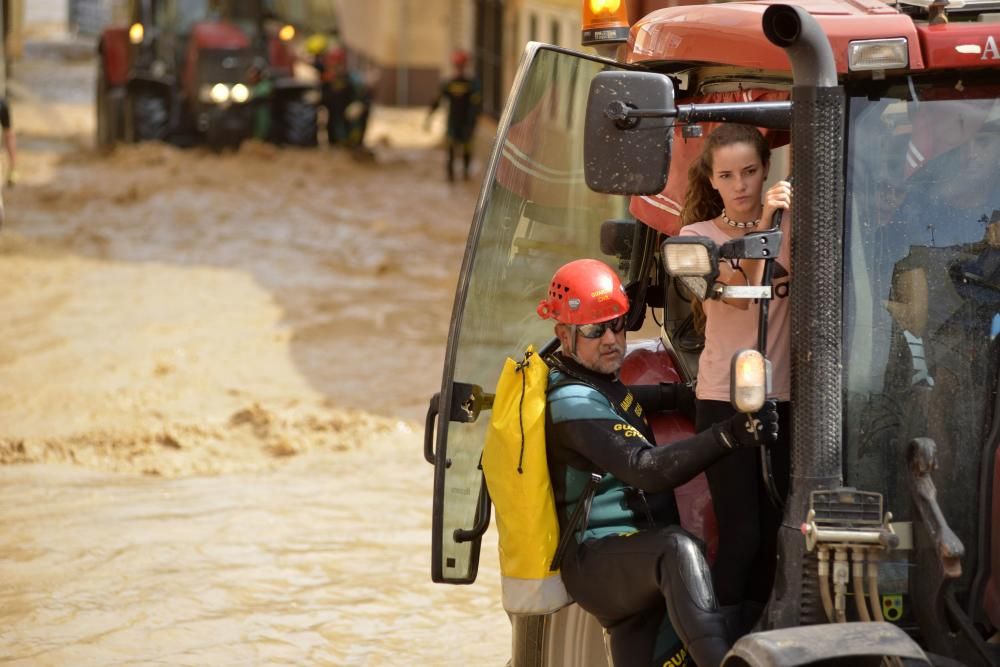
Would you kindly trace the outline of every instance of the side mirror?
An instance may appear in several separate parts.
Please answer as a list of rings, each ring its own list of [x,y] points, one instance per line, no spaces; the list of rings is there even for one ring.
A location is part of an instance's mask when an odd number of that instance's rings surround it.
[[[627,260],[631,258],[633,250],[637,221],[628,219],[611,219],[602,223],[600,230],[600,243],[602,253],[616,257],[620,260]]]
[[[598,73],[591,83],[586,113],[584,161],[586,183],[592,190],[607,194],[646,195],[660,193],[666,184],[669,165],[673,123],[672,116],[676,115],[673,84],[669,77],[656,73],[615,71]],[[650,112],[633,116],[629,111]]]

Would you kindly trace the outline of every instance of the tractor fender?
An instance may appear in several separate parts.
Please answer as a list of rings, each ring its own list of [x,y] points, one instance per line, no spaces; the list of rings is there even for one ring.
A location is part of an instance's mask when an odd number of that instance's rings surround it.
[[[737,641],[722,663],[722,667],[797,667],[835,658],[847,664],[867,665],[866,657],[879,666],[881,657],[893,656],[908,660],[909,665],[931,665],[930,660],[917,643],[898,627],[886,622],[851,622],[794,627],[749,634]]]

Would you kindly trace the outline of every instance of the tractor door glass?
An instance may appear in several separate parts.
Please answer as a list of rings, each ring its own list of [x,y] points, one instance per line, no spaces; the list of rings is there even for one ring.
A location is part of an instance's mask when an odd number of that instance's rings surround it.
[[[477,385],[492,394],[507,356],[519,358],[529,343],[541,348],[553,335],[553,322],[539,319],[535,308],[545,294],[554,271],[564,262],[581,257],[599,258],[617,267],[617,260],[600,253],[600,226],[603,221],[627,215],[627,198],[596,194],[586,187],[583,170],[583,127],[590,80],[607,65],[576,53],[531,44],[517,76],[514,89],[501,123],[470,235],[456,299],[447,352],[442,397],[450,398],[452,381]],[[481,485],[480,457],[490,414],[485,411],[472,423],[450,422],[443,408],[438,427],[434,509],[434,579],[458,582],[474,580],[478,559],[478,543],[454,541],[455,530],[473,528]]]
[[[968,550],[976,547],[980,458],[993,419],[995,383],[1000,360],[1000,108],[997,98],[1000,87],[995,74],[992,81],[905,80],[889,86],[881,97],[869,95],[850,98],[845,243],[845,289],[846,473],[850,485],[886,493],[887,507],[897,519],[911,519],[905,460],[906,444],[914,437],[927,436],[936,442],[940,467],[934,474],[942,510]]]

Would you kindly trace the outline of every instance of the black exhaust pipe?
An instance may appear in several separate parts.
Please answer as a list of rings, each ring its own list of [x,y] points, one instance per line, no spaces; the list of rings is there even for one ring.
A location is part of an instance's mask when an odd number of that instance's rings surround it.
[[[790,491],[778,540],[777,576],[764,622],[769,630],[825,621],[815,595],[815,577],[803,573],[815,571],[814,558],[807,557],[800,527],[806,518],[811,491],[842,487],[842,326],[844,91],[838,84],[835,62],[828,39],[814,18],[802,8],[788,5],[773,5],[764,10],[762,26],[767,39],[787,52],[792,64],[793,79],[792,102],[793,239],[791,253],[794,275],[790,296],[792,369],[791,398],[793,411]]]

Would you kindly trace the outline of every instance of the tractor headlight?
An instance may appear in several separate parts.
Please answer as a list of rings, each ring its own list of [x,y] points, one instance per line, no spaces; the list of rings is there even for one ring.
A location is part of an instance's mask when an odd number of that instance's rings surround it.
[[[237,83],[232,88],[230,92],[231,99],[235,102],[239,104],[245,103],[250,98],[250,92],[247,86],[241,83]]]
[[[718,262],[718,249],[714,242],[707,237],[685,237],[670,237],[662,244],[662,256],[665,268],[668,273],[678,279],[700,300],[713,297],[713,288],[719,275]]]
[[[142,23],[136,22],[131,25],[128,32],[131,44],[135,45],[142,44],[144,37],[144,27]]]
[[[226,84],[218,83],[211,87],[209,94],[209,99],[216,104],[222,104],[229,100],[230,94],[230,89]]]
[[[759,410],[763,405],[769,389],[770,379],[770,363],[761,352],[753,349],[745,349],[738,352],[733,356],[731,364],[731,403],[736,410],[742,413],[750,413]]]
[[[889,39],[857,40],[849,42],[848,53],[849,71],[899,69],[908,67],[908,42],[906,38],[893,38]]]
[[[150,72],[153,77],[157,79],[165,77],[167,72],[167,67],[165,62],[158,59],[154,60],[150,67]]]

